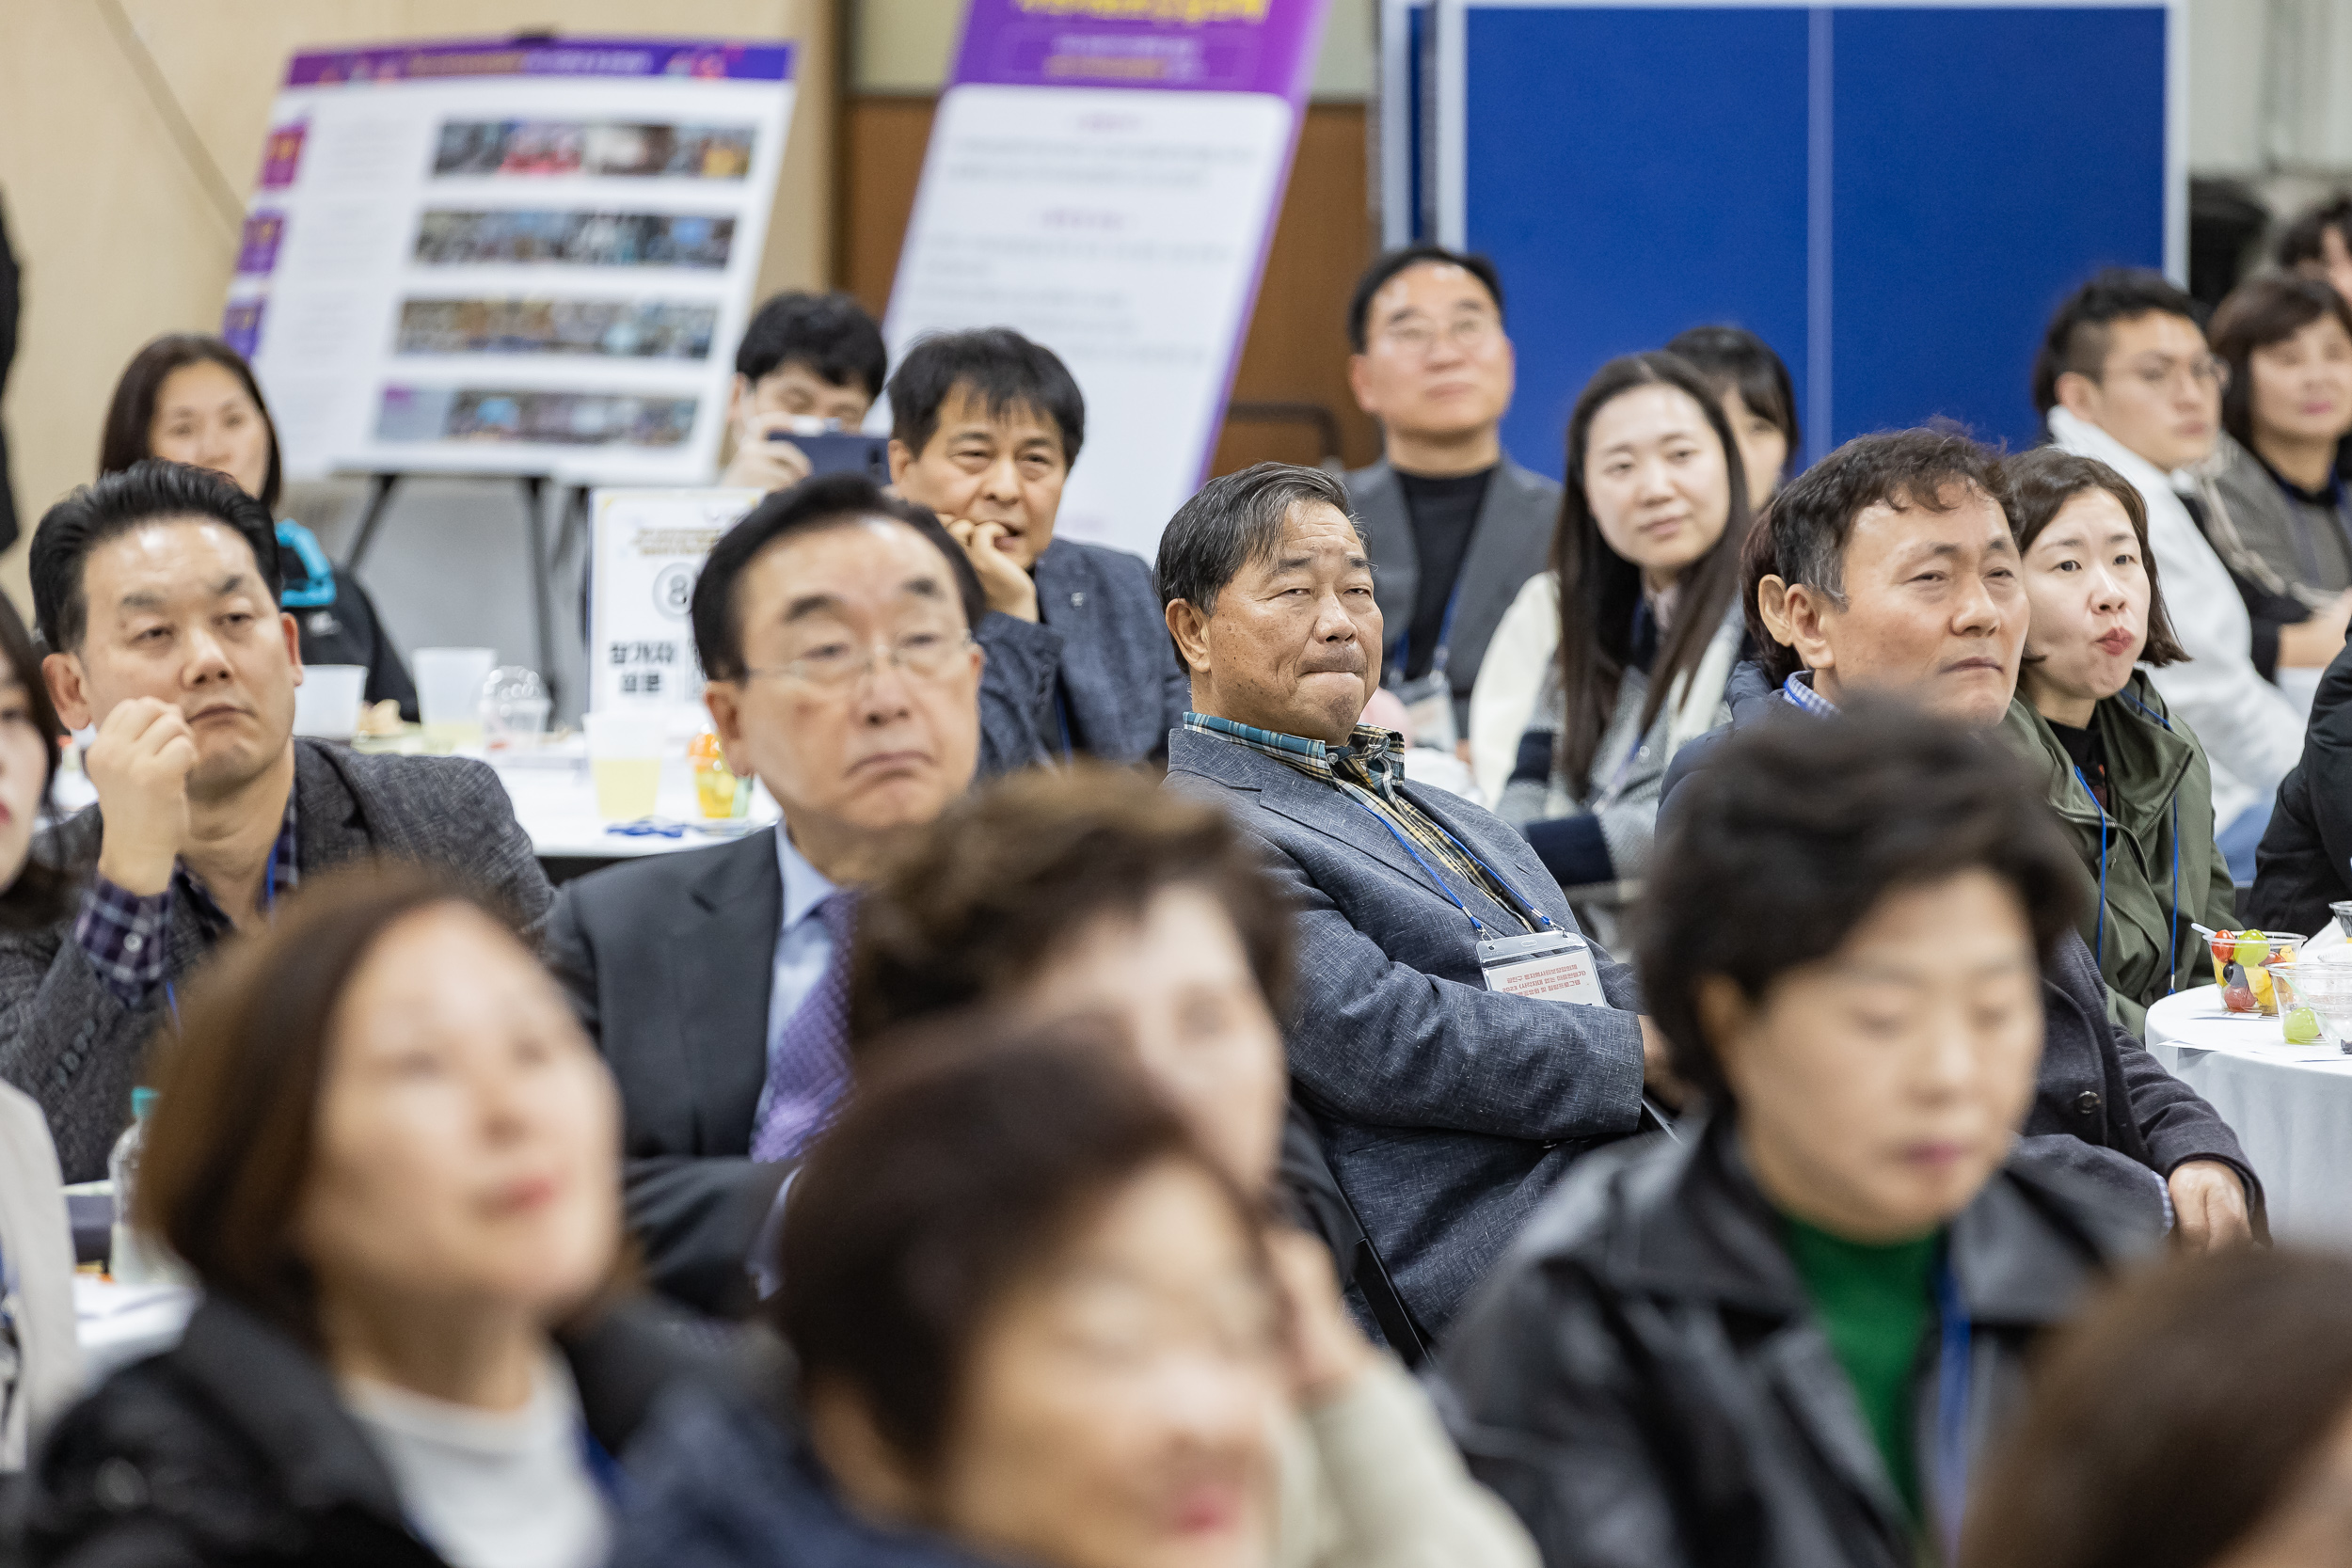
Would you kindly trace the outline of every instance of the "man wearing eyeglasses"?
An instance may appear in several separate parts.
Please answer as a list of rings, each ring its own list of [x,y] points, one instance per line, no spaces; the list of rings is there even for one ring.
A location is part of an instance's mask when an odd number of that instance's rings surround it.
[[[1489,641],[1520,588],[1543,568],[1560,501],[1560,485],[1515,464],[1502,451],[1498,430],[1516,386],[1514,349],[1503,329],[1502,286],[1489,260],[1420,245],[1381,255],[1360,277],[1348,308],[1350,385],[1359,405],[1381,424],[1384,451],[1380,461],[1346,475],[1346,489],[1375,570],[1378,603],[1390,631],[1385,658],[1390,682],[1412,712],[1416,743],[1455,750],[1467,736],[1470,695]]]
[[[2348,599],[2307,624],[2269,627],[2269,647],[2258,649],[2257,627],[2229,571],[2201,531],[2183,496],[2188,469],[2210,455],[2217,436],[2226,368],[2209,350],[2192,298],[2153,272],[2112,268],[2094,277],[2060,306],[2048,326],[2034,370],[2033,392],[2055,446],[2116,467],[2138,490],[2147,507],[2150,546],[2176,634],[2191,657],[2151,673],[2174,716],[2196,733],[2211,760],[2217,843],[2238,882],[2252,880],[2254,855],[2280,783],[2299,757],[2306,715],[2256,667],[2259,653],[2274,664],[2325,666],[2344,645]]]
[[[847,982],[855,895],[897,833],[927,823],[970,785],[978,758],[984,655],[969,632],[986,604],[969,560],[931,513],[884,493],[862,474],[832,474],[771,495],[716,544],[696,583],[690,612],[710,714],[732,770],[762,781],[783,810],[780,827],[716,847],[641,860],[567,883],[548,924],[548,958],[622,1091],[627,1214],[657,1288],[704,1310],[731,1314],[750,1305],[747,1265],[787,1176],[833,1115],[846,1087]]]

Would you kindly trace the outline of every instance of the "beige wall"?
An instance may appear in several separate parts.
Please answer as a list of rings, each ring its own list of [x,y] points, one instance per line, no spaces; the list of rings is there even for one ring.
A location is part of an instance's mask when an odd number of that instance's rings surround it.
[[[834,105],[834,7],[825,0],[671,0],[658,8],[628,0],[0,0],[0,198],[24,274],[22,339],[4,404],[16,498],[26,529],[64,491],[91,477],[104,408],[119,371],[139,345],[159,332],[216,327],[273,95],[287,58],[297,47],[541,28],[559,16],[564,32],[797,39],[803,46],[795,116],[760,290],[829,281]],[[0,584],[24,605],[24,546],[0,557]]]

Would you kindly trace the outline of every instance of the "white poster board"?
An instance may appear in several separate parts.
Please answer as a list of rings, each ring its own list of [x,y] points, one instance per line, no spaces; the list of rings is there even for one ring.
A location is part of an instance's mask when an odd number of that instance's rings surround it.
[[[1288,173],[1325,0],[1242,0],[1181,8],[1140,8],[1105,0],[972,0],[954,78],[938,109],[885,322],[894,364],[920,336],[938,331],[1009,325],[1051,349],[1069,366],[1087,402],[1086,440],[1062,499],[1056,532],[1152,557],[1167,519],[1201,482],[1213,453]],[[878,404],[868,428],[886,432],[889,412]]]
[[[709,551],[722,534],[763,499],[759,490],[736,488],[644,489],[595,490],[591,499],[593,564],[590,618],[590,709],[683,707],[698,701],[704,684],[694,651],[690,611],[693,584]]]
[[[791,110],[793,51],[787,44],[642,39],[462,40],[295,55],[278,98],[222,330],[253,362],[271,405],[290,478],[340,471],[543,474],[576,483],[701,483],[715,471],[735,346],[748,319]]]

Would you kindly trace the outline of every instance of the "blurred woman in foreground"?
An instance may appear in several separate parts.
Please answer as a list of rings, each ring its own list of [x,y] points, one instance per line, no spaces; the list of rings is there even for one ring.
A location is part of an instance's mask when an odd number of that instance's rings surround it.
[[[0,1084],[0,1515],[43,1431],[80,1389],[81,1363],[72,1290],[75,1260],[56,1155],[43,1114],[36,1102],[12,1085]],[[33,834],[48,805],[64,733],[40,678],[37,650],[11,603],[0,595],[0,927],[37,927],[54,923],[68,906],[67,879],[33,855]]]
[[[612,1463],[679,1354],[632,1310],[605,1304],[620,1248],[617,1109],[611,1080],[550,980],[501,922],[421,873],[370,870],[307,884],[265,934],[230,951],[179,999],[181,1036],[166,1047],[132,1216],[194,1271],[206,1293],[176,1348],[119,1372],[63,1421],[40,1464],[27,1525],[31,1560],[204,1564],[274,1561],[507,1568],[591,1568],[607,1550]]]
[[[2352,1260],[2336,1256],[2244,1248],[2188,1257],[2128,1278],[2054,1340],[2034,1376],[2032,1396],[2011,1436],[1986,1469],[1960,1559],[1961,1568],[2340,1568],[2352,1561]]]

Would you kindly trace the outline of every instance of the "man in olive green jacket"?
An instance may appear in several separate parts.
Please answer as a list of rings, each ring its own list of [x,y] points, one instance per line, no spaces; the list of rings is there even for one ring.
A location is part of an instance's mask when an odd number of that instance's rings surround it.
[[[2144,1036],[2146,1009],[2171,990],[2203,984],[2213,979],[2207,945],[2190,922],[2226,930],[2235,925],[2233,880],[2214,842],[2211,773],[2204,751],[2185,723],[2173,718],[2143,671],[2136,671],[2122,690],[2097,703],[2091,723],[2104,746],[2108,803],[2104,812],[2052,727],[2021,695],[2012,700],[1999,733],[2027,764],[2077,847],[2083,878],[2081,935],[2096,955],[2106,986],[2108,1017],[2136,1036]]]

